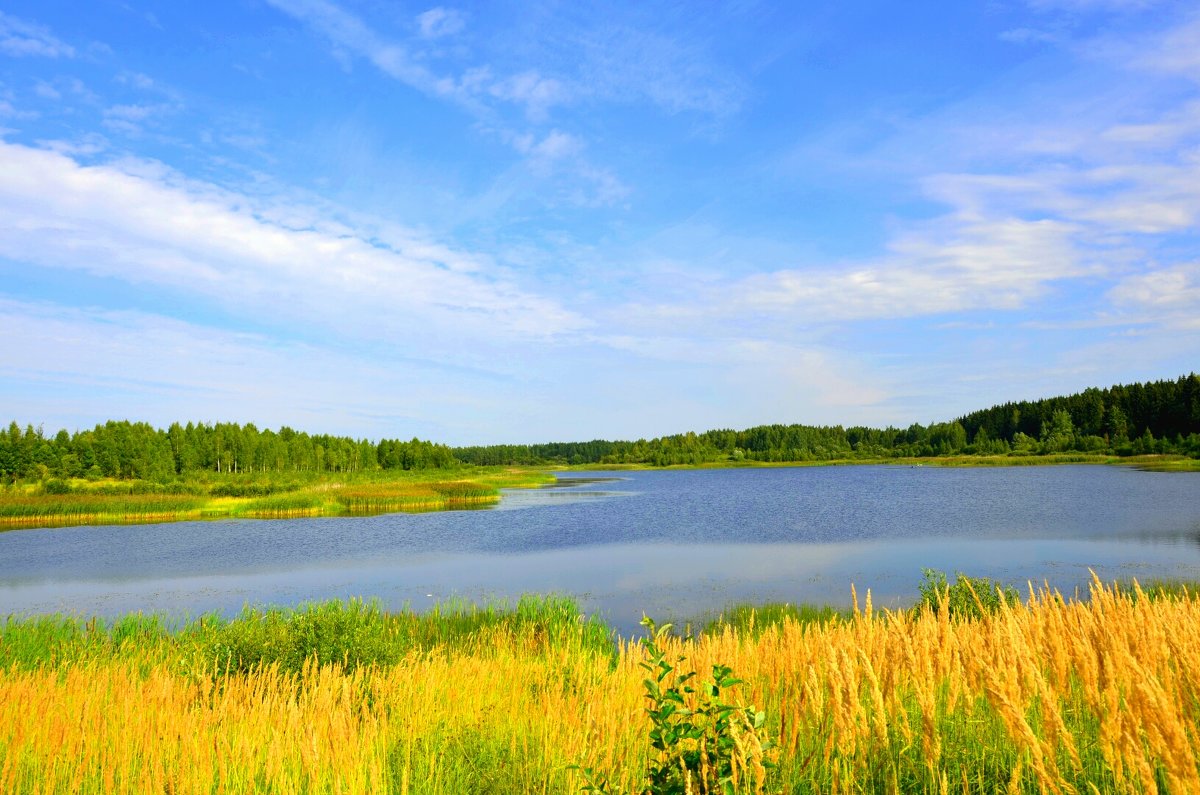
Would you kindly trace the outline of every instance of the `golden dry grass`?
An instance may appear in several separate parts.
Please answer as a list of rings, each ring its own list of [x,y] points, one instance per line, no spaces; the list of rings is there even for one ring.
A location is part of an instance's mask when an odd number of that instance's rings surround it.
[[[394,666],[354,668],[308,666],[296,677],[269,667],[246,674],[212,675],[182,649],[167,658],[133,651],[86,663],[0,672],[0,792],[393,792],[433,793],[578,791],[577,761],[607,773],[627,792],[640,792],[648,756],[640,645],[622,645],[616,659],[567,639],[551,645],[535,633],[485,632],[468,647],[412,651]],[[728,663],[745,682],[740,698],[767,711],[776,764],[768,792],[877,792],[1200,793],[1200,601],[1185,597],[1154,600],[1097,587],[1090,601],[1066,603],[1049,592],[977,622],[956,622],[944,612],[873,612],[869,605],[852,620],[806,626],[788,622],[754,636],[733,633],[666,642],[668,655],[703,673],[715,662]]]

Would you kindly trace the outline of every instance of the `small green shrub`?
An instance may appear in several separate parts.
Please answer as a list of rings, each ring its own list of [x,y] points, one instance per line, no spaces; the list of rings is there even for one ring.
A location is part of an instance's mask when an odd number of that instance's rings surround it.
[[[209,495],[215,497],[263,497],[295,491],[302,487],[299,483],[270,481],[266,482],[244,482],[232,481],[213,484],[208,489]]]
[[[42,493],[50,495],[60,495],[67,494],[71,492],[70,484],[63,480],[58,478],[52,478],[43,482],[42,487]]]
[[[713,664],[710,679],[693,686],[696,671],[679,672],[677,665],[685,659],[681,656],[672,664],[659,644],[671,629],[670,623],[657,627],[648,616],[641,621],[649,633],[643,641],[648,658],[639,665],[650,674],[644,681],[651,727],[648,736],[652,750],[644,795],[734,795],[763,792],[771,762],[765,758],[772,745],[764,736],[765,714],[753,708],[726,702],[724,693],[742,683],[727,665]],[[576,766],[584,778],[582,793],[613,793],[617,791],[606,776],[589,767]]]
[[[528,638],[544,649],[567,647],[614,658],[617,652],[609,631],[598,619],[585,619],[573,599],[551,596],[523,596],[514,607],[504,603],[481,607],[465,602],[442,603],[423,614],[406,611],[386,613],[377,601],[337,600],[291,608],[246,608],[230,622],[213,621],[196,628],[192,635],[207,666],[223,671],[245,672],[272,663],[289,672],[300,672],[310,659],[319,664],[339,663],[349,669],[360,666],[393,664],[411,650],[436,648],[487,649],[497,634]]]
[[[1000,610],[1004,604],[1011,605],[1019,604],[1021,598],[1015,588],[994,581],[985,577],[970,577],[958,572],[954,585],[949,585],[943,572],[931,569],[923,569],[924,579],[919,586],[921,598],[918,608],[927,608],[939,614],[944,604],[951,618],[977,619]]]
[[[308,605],[297,609],[271,608],[266,610],[246,607],[237,618],[200,634],[198,638],[202,652],[221,671],[242,672],[277,663],[281,670],[299,673],[310,658],[319,664],[339,663],[350,669],[360,665],[392,663],[399,658],[402,648],[393,641],[394,633],[389,630],[387,618],[376,602],[350,600]]]

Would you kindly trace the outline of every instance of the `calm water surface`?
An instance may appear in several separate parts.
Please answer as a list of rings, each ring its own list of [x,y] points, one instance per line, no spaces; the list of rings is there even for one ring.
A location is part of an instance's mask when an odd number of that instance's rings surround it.
[[[335,597],[377,597],[387,606],[421,608],[453,596],[482,600],[551,591],[570,593],[628,634],[645,611],[657,617],[694,617],[737,601],[805,601],[849,604],[851,583],[872,591],[876,603],[897,606],[913,602],[923,567],[1053,585],[1067,592],[1087,584],[1091,567],[1104,579],[1200,578],[1200,474],[1150,473],[1115,467],[1033,467],[958,469],[860,466],[848,467],[589,473],[555,488],[509,491],[495,510],[295,520],[247,520],[26,530],[0,533],[0,615],[57,612],[109,615],[141,610],[193,615],[214,610],[233,614],[245,603],[288,604]]]

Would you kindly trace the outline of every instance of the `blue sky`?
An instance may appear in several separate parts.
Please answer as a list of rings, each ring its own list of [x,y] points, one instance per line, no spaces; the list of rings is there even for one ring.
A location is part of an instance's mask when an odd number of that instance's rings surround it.
[[[363,0],[237,0],[213,3],[5,0],[0,7],[0,401],[6,418],[74,430],[106,419],[236,421],[376,438],[419,436],[457,444],[629,437],[779,422],[897,425],[942,420],[994,403],[1190,373],[1200,356],[1200,14],[1193,3],[1072,0],[970,3],[711,4],[538,2],[441,5]]]

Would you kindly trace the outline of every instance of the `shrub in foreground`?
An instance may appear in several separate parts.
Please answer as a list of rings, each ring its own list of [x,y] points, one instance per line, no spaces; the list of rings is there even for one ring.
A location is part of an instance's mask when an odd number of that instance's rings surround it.
[[[918,586],[921,598],[918,608],[928,608],[936,614],[945,609],[951,618],[976,619],[998,612],[1003,605],[1014,606],[1020,603],[1020,597],[1015,588],[994,581],[986,577],[969,577],[959,572],[953,585],[948,584],[946,576],[943,572],[931,569],[924,569],[924,581]]]

